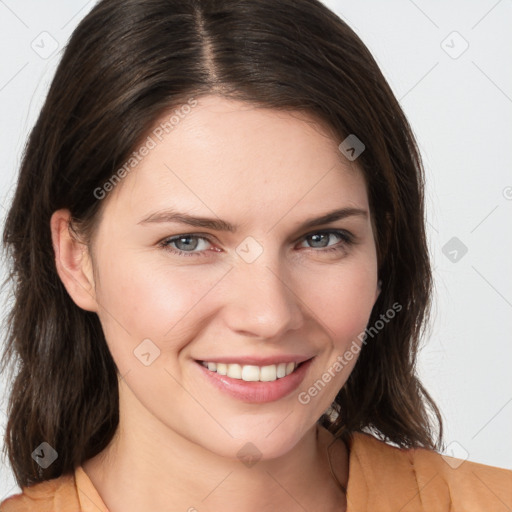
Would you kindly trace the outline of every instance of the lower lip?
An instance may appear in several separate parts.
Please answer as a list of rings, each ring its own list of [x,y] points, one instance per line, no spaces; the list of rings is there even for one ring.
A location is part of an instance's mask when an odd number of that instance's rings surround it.
[[[230,396],[242,401],[249,403],[264,403],[278,400],[288,395],[298,388],[302,382],[313,359],[304,362],[293,372],[288,376],[268,382],[249,382],[239,379],[235,379],[209,370],[200,363],[196,361],[196,365],[211,384]]]

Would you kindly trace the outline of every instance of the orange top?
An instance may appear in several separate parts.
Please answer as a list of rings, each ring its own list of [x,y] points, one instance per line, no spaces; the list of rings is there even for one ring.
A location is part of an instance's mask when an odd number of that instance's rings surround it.
[[[349,443],[350,454],[347,493],[348,512],[444,512],[504,512],[512,510],[512,471],[444,456],[426,449],[399,449],[384,443],[367,434],[355,433]],[[109,512],[91,481],[80,466],[74,473],[23,488],[23,492],[7,499],[0,504],[0,512]]]

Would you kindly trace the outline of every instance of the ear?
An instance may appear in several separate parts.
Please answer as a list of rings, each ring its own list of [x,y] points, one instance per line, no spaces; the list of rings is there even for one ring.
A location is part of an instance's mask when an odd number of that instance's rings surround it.
[[[95,286],[92,268],[92,261],[86,244],[79,240],[70,228],[71,215],[69,209],[56,210],[52,215],[50,224],[57,272],[62,282],[75,304],[84,310],[97,312],[98,308],[96,300]]]

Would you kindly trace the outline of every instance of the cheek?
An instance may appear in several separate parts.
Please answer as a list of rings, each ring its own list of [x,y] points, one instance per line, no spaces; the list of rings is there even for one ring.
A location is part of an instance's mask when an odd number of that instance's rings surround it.
[[[349,344],[366,328],[376,297],[376,283],[377,279],[375,266],[370,260],[368,264],[355,262],[344,266],[327,268],[321,275],[303,281],[304,288],[302,294],[305,302],[318,320],[322,323],[336,348],[343,350],[345,345]]]
[[[346,265],[331,268],[306,285],[315,293],[310,293],[306,304],[310,305],[310,310],[322,327],[327,339],[319,336],[323,341],[321,345],[322,354],[312,372],[312,377],[305,382],[297,397],[301,407],[306,406],[311,417],[317,418],[329,407],[337,394],[346,382],[356,363],[360,353],[365,331],[376,298],[376,264],[370,257],[368,260],[355,260]]]
[[[115,260],[117,264],[101,266],[100,285],[97,289],[97,296],[101,306],[100,318],[114,358],[121,357],[123,353],[130,354],[145,339],[153,340],[163,354],[179,350],[197,327],[197,323],[191,323],[190,318],[194,317],[203,299],[230,268],[226,266],[210,267],[207,272],[205,267],[179,267],[161,263],[153,264],[149,270],[147,264],[148,257],[142,254],[138,257],[122,258],[109,258],[110,261]]]

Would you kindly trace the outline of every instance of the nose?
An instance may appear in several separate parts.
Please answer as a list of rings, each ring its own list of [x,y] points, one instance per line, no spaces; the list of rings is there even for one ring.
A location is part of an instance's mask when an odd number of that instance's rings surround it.
[[[304,321],[302,309],[302,302],[295,292],[290,276],[279,271],[275,265],[270,266],[268,260],[261,257],[256,262],[250,263],[240,262],[231,270],[228,282],[224,284],[228,288],[227,297],[224,309],[224,320],[232,331],[243,335],[265,339],[277,338],[283,335],[286,331],[298,329],[303,325]]]

